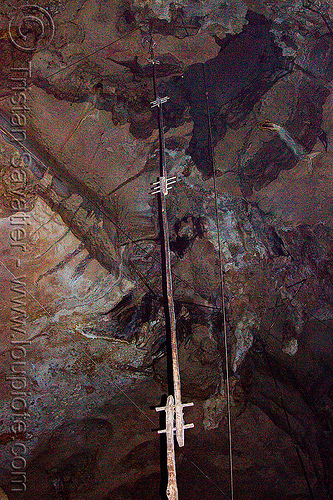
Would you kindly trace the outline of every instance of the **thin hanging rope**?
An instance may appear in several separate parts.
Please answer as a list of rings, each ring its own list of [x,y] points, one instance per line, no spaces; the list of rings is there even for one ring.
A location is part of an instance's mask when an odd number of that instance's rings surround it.
[[[205,65],[203,62],[203,79],[204,83],[208,131],[208,140],[209,160],[213,170],[214,193],[216,222],[217,226],[218,247],[220,282],[222,302],[223,325],[225,356],[226,383],[227,397],[228,427],[229,453],[230,486],[231,500],[234,500],[234,484],[233,463],[232,440],[231,411],[230,385],[229,374],[229,362],[228,343],[226,321],[225,283],[222,256],[220,234],[221,235],[218,211],[218,204],[216,184],[216,173],[213,148],[212,139],[212,127],[210,115],[209,96],[207,86],[207,82]]]

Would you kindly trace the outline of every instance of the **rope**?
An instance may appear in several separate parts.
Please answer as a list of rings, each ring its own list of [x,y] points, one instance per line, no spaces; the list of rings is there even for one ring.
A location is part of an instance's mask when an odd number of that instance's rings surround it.
[[[49,75],[49,78],[62,72],[70,67],[77,65],[81,62],[100,52],[113,45],[132,34],[133,32],[138,31],[139,27],[134,29],[128,32],[104,46],[91,52],[85,56],[65,66],[54,72]]]
[[[216,172],[212,140],[212,127],[210,115],[209,99],[206,75],[205,65],[203,62],[203,76],[205,91],[205,96],[207,116],[208,134],[208,141],[209,159],[210,163],[213,168],[213,175],[215,207],[216,222],[217,226],[218,247],[220,282],[222,302],[223,325],[225,356],[226,383],[227,397],[228,427],[229,453],[230,486],[231,500],[234,500],[234,484],[233,463],[232,440],[231,411],[230,385],[229,374],[229,353],[227,333],[226,318],[225,282],[223,265],[222,260],[222,256],[220,235],[221,235],[218,211],[218,204],[216,182]]]

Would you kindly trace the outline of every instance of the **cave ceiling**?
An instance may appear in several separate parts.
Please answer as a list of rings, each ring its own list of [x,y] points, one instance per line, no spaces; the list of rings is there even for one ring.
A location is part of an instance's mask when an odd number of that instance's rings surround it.
[[[235,500],[333,500],[333,202],[333,118],[333,7],[329,1],[199,0],[40,0],[36,6],[8,0],[0,5],[0,107],[1,339],[0,498],[12,500],[129,500],[166,498],[158,415],[154,409],[167,393],[167,353],[161,271],[161,246],[157,197],[151,195],[151,185],[159,175],[160,144],[154,91],[169,98],[163,105],[164,132],[167,171],[178,178],[166,200],[183,399],[195,404],[186,410],[186,420],[196,425],[186,432],[185,447],[176,451],[179,500],[231,499],[224,330],[227,335]],[[13,483],[13,463],[24,465],[24,481]],[[21,450],[21,460],[13,461],[14,450]],[[158,64],[151,60],[152,47]],[[154,90],[154,68],[158,87]]]

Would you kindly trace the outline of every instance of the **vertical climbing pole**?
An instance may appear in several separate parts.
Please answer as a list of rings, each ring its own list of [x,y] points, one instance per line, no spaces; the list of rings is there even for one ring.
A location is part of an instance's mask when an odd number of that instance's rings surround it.
[[[185,425],[184,421],[183,410],[184,406],[192,406],[193,403],[182,404],[181,399],[181,389],[176,330],[176,320],[174,306],[171,265],[169,239],[169,231],[166,206],[166,198],[171,187],[176,181],[176,177],[167,178],[165,155],[165,145],[163,115],[163,105],[170,97],[160,97],[158,93],[156,67],[160,62],[154,58],[154,44],[150,33],[150,61],[153,66],[153,78],[154,96],[155,100],[151,104],[152,108],[157,108],[160,150],[159,163],[159,178],[157,182],[153,183],[152,194],[158,194],[159,198],[159,209],[161,244],[162,269],[164,304],[166,329],[167,336],[170,340],[172,363],[173,395],[168,395],[166,407],[156,408],[156,411],[166,411],[166,429],[158,432],[161,433],[166,433],[167,441],[167,457],[168,477],[167,496],[169,500],[178,500],[178,491],[176,477],[176,472],[174,442],[174,431],[176,435],[177,442],[180,447],[184,446],[184,429],[191,428],[195,425],[191,424]]]

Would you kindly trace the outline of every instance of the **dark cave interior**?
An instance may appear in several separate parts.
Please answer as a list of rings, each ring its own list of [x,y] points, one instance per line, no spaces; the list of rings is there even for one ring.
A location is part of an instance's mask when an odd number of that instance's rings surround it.
[[[186,433],[185,447],[176,449],[179,500],[231,499],[226,364],[228,358],[235,500],[333,500],[333,267],[332,150],[333,8],[328,1],[285,1],[151,0],[40,0],[33,21],[25,21],[23,33],[15,24],[23,5],[10,0],[1,6],[0,146],[1,270],[1,427],[0,500],[166,500],[165,439],[156,433],[162,424],[154,408],[165,401],[168,390],[168,341],[165,331],[161,270],[161,238],[156,197],[150,196],[150,185],[158,175],[160,149],[157,114],[151,106],[155,90],[149,48],[154,44],[158,93],[170,97],[163,107],[167,171],[178,179],[166,199],[180,372],[184,400],[195,402],[185,413],[186,421],[195,423]],[[21,36],[32,49],[17,44]],[[221,292],[220,265],[223,269],[223,298]],[[42,21],[49,24],[49,30],[41,31]],[[227,357],[223,335],[227,331]]]

